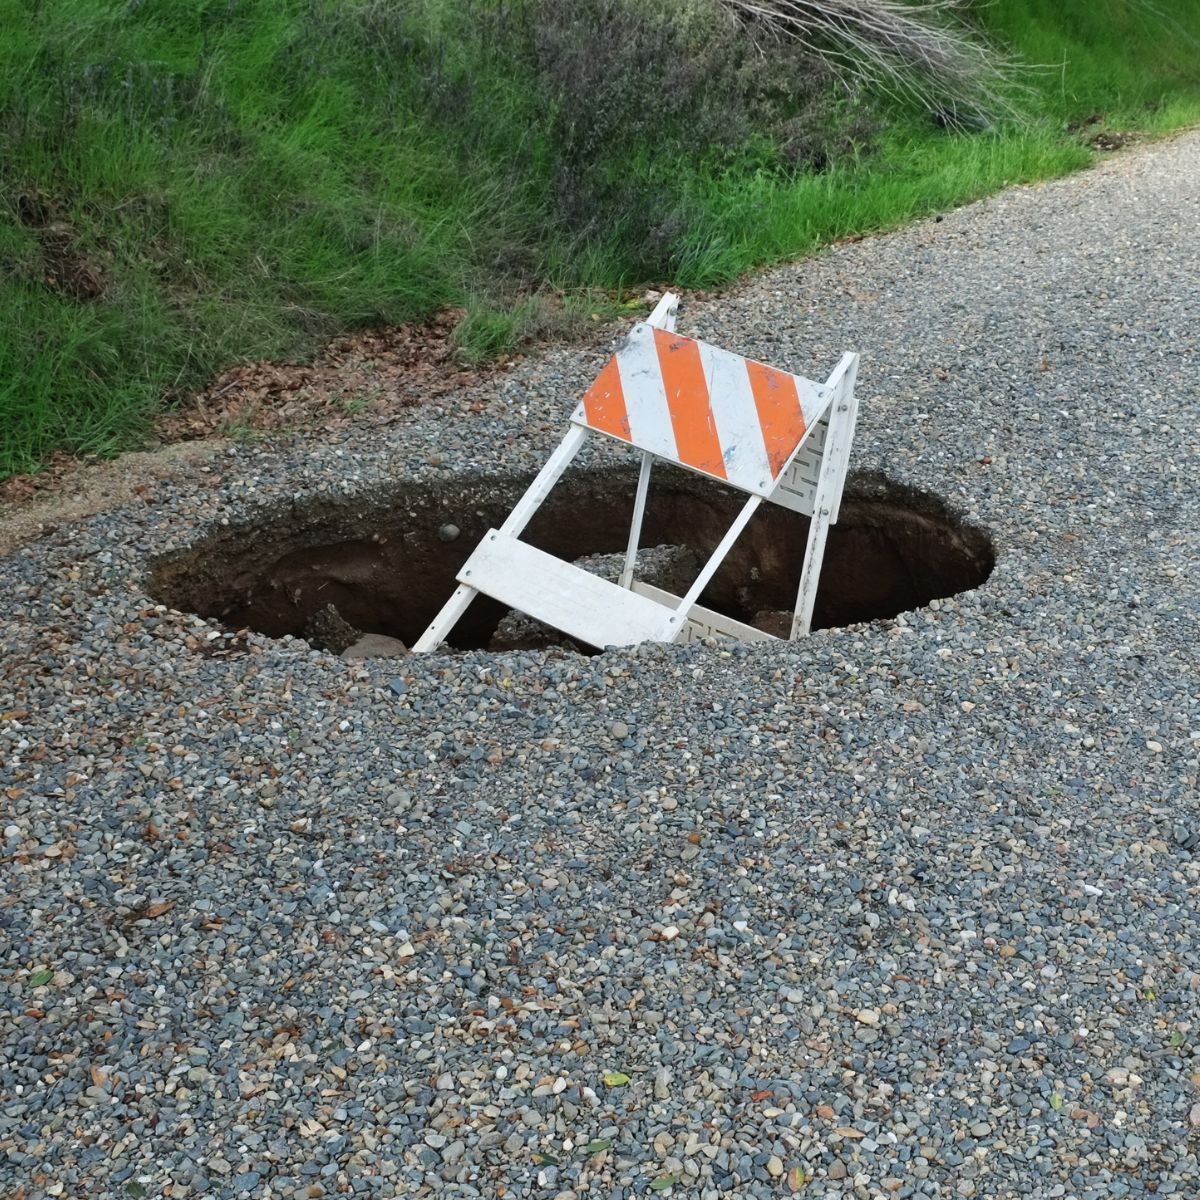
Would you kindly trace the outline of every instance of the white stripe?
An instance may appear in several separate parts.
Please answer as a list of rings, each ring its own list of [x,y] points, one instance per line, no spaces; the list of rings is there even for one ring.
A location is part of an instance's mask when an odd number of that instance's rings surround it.
[[[799,376],[792,376],[795,381],[805,421],[806,431],[811,431],[824,414],[834,394],[830,388]]]
[[[618,365],[633,444],[639,448],[664,459],[678,463],[678,451],[652,328],[640,323],[632,332],[617,357]]]
[[[746,491],[766,496],[771,489],[772,477],[759,418],[744,358],[704,343],[697,343],[709,390],[711,407],[729,484]]]
[[[744,358],[702,342],[696,341],[709,390],[709,401],[729,483],[745,491],[766,496],[772,489],[769,461]],[[656,456],[681,465],[680,459],[653,328],[644,323],[635,326],[616,356],[633,445]],[[828,407],[833,394],[829,388],[793,374],[807,430],[813,429]],[[585,423],[581,404],[573,419]]]

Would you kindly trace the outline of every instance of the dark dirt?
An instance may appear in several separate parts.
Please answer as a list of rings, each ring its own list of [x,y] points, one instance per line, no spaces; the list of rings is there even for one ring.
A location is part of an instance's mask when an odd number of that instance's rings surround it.
[[[1136,132],[1115,130],[1105,130],[1089,138],[1089,145],[1100,151],[1107,152],[1117,152],[1137,143],[1142,140],[1142,136]]]
[[[453,590],[457,571],[486,531],[502,522],[528,482],[526,478],[455,478],[434,485],[408,486],[368,501],[322,502],[264,516],[258,523],[222,531],[187,550],[162,557],[153,564],[150,591],[164,604],[272,636],[303,635],[314,615],[330,604],[355,629],[389,635],[412,645]],[[987,534],[958,520],[937,497],[904,490],[881,478],[857,476],[850,481],[838,524],[831,528],[813,627],[824,628],[886,618],[980,585],[992,571],[995,556]],[[808,519],[776,505],[761,507],[701,599],[708,606],[747,622],[793,608],[808,528]],[[530,542],[567,560],[625,549],[636,474],[611,470],[570,473],[555,490],[523,535]],[[699,477],[665,469],[655,475],[645,520],[642,545],[681,544],[707,554],[723,536],[742,498]],[[480,596],[457,626],[450,643],[459,650],[486,647],[505,610],[499,604]],[[443,541],[438,532],[449,523],[462,531],[453,541]]]

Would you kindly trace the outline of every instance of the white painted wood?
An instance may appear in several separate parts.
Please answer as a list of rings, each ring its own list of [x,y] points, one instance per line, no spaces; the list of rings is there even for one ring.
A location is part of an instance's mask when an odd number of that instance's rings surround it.
[[[411,648],[411,653],[429,653],[435,651],[444,641],[476,595],[475,589],[459,585],[455,590],[447,602]]]
[[[858,355],[847,355],[839,365],[840,379],[830,418],[829,427],[801,574],[791,634],[792,641],[809,633],[829,527],[839,506],[848,463],[854,416],[853,384]]]
[[[581,448],[588,433],[583,427],[572,424],[567,433],[501,526],[501,532],[515,537],[523,530]],[[437,649],[444,641],[470,604],[476,594],[476,589],[468,586],[459,586],[411,649],[413,653],[428,653]]]
[[[676,331],[679,297],[672,293],[665,293],[647,318],[645,324],[672,332]],[[585,424],[585,411],[582,400],[574,410],[571,416],[572,421],[579,424]]]
[[[678,294],[667,292],[661,298],[647,319],[647,323],[670,332],[675,332],[679,300]]]
[[[716,461],[692,462],[681,457],[680,446],[688,441],[675,426],[676,410],[671,401],[679,382],[668,367],[670,356],[663,357],[655,329],[645,322],[633,328],[614,359],[626,408],[623,431],[599,430],[605,435],[705,476],[717,479],[744,492],[766,496],[774,490],[777,478],[770,468],[763,430],[749,373],[748,359],[693,339],[680,339],[680,344],[692,346],[703,374],[707,395],[691,397],[706,415],[696,419],[710,421],[719,455]],[[805,440],[800,431],[807,433],[818,423],[831,402],[834,393],[826,386],[793,374],[792,379],[803,415],[803,425],[797,412],[794,429],[799,439],[780,469],[781,474]],[[571,419],[586,425],[586,409],[581,403]]]
[[[846,352],[828,381],[847,406],[841,425],[841,433],[836,442],[836,452],[839,456],[836,494],[831,507],[830,524],[836,524],[840,515],[840,507],[849,466],[850,455],[857,422],[858,403],[855,391],[856,376],[859,364],[859,354]]]
[[[633,581],[653,461],[652,454],[643,451],[625,560],[619,579],[619,586],[629,589]]]
[[[618,355],[617,366],[624,394],[629,434],[633,445],[658,457],[673,462],[677,461],[679,451],[665,384],[660,367],[654,332],[648,325],[639,325],[631,333]]]
[[[827,537],[830,510],[823,502],[823,498],[818,490],[817,508],[811,519],[790,638],[795,640],[810,633],[813,611]]]
[[[763,501],[763,496],[751,495],[745,504],[680,603],[677,612],[681,619],[686,619],[689,611],[694,605],[754,513]]]
[[[457,577],[462,583],[565,633],[597,647],[631,645],[646,641],[670,641],[677,626],[675,615],[652,600],[603,579],[494,529],[486,534]]]
[[[859,355],[853,352],[846,351],[824,385],[834,394],[845,382],[852,391],[859,363]]]
[[[773,476],[746,360],[699,342],[700,356],[709,390],[712,417],[719,441],[724,450],[724,466],[729,484],[744,490],[765,494],[772,490]]]
[[[687,619],[687,625],[679,639],[685,643],[707,638],[725,638],[743,642],[775,641],[780,639],[751,625],[745,624],[723,614],[699,605],[693,605]],[[681,602],[680,597],[641,581],[634,581],[632,591],[649,598],[673,610],[677,609]]]

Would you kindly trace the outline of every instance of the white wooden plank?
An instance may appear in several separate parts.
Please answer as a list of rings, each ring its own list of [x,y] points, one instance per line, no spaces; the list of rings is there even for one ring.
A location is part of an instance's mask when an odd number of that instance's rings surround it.
[[[726,615],[699,605],[693,605],[689,612],[686,628],[681,640],[688,642],[704,638],[723,637],[742,642],[777,641],[777,637],[755,627],[738,621]],[[634,581],[633,591],[672,609],[677,609],[681,601],[680,597],[642,581]]]
[[[412,653],[430,653],[437,649],[445,640],[477,594],[475,589],[460,585],[455,590],[447,602],[411,648]]]
[[[675,332],[679,300],[678,294],[667,292],[661,298],[647,319],[647,324],[671,332]]]
[[[653,456],[643,451],[625,560],[619,579],[619,585],[623,588],[630,588],[633,580],[653,461]]]
[[[845,384],[852,392],[859,363],[859,355],[853,352],[846,351],[824,385],[834,393]]]
[[[842,373],[831,414],[828,433],[814,505],[799,586],[791,634],[792,640],[809,634],[829,527],[839,505],[847,469],[853,429],[853,374],[857,355],[846,355],[838,368]]]
[[[459,574],[459,581],[565,633],[597,647],[631,645],[646,641],[672,641],[683,620],[649,599],[596,576],[496,530],[488,532]]]
[[[858,404],[855,388],[859,359],[859,355],[847,351],[830,378],[830,382],[837,388],[840,402],[845,405],[840,426],[840,434],[836,444],[836,452],[839,457],[836,490],[831,507],[830,522],[836,524],[840,515],[840,507],[849,466],[849,460],[856,427]]]
[[[827,537],[830,511],[818,489],[817,507],[811,519],[791,632],[791,640],[810,634],[812,617]]]

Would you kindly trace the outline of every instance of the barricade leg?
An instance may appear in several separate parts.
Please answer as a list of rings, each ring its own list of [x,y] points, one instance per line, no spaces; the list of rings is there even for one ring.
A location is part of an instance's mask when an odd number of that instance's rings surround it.
[[[827,439],[822,459],[790,637],[794,640],[809,634],[829,527],[838,517],[856,418],[857,402],[853,391],[859,356],[847,353],[829,381],[838,389],[832,404]]]
[[[542,504],[582,446],[587,432],[583,427],[572,424],[567,434],[499,529],[500,533],[515,536],[519,535]],[[466,585],[460,585],[411,649],[415,653],[433,652],[442,644],[477,594],[477,590]]]

